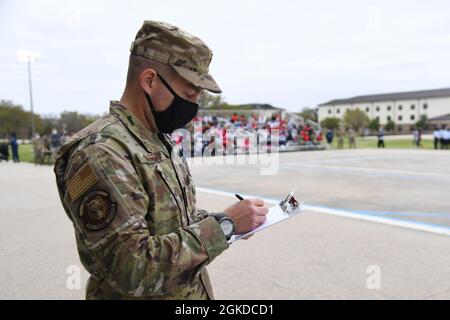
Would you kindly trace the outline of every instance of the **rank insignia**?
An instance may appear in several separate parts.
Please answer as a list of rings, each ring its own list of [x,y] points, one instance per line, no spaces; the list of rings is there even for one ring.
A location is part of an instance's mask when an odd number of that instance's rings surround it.
[[[160,152],[150,152],[152,153],[144,154],[143,153],[143,157],[148,161],[154,162],[158,162],[162,161],[162,156]]]

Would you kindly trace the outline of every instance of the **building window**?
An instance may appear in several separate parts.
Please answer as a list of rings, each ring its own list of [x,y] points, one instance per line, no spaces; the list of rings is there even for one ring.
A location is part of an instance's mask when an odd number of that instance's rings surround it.
[[[410,118],[411,120],[415,120],[415,116],[413,115],[411,115]]]
[[[332,112],[332,110],[330,108],[328,111],[328,114],[331,114]]]
[[[335,111],[339,114],[340,113],[340,109],[338,109]]]
[[[403,109],[401,104],[400,106],[399,104],[398,109],[399,110],[401,111]]]
[[[387,109],[387,111],[391,111],[391,106],[388,106]]]
[[[391,121],[391,116],[387,116],[387,120],[388,122]]]
[[[369,114],[370,109],[368,106],[366,109],[367,114],[368,112]]]
[[[402,116],[400,116],[402,115],[398,116],[398,120],[401,121],[402,121]]]
[[[411,110],[415,110],[415,105],[413,103],[411,106]]]
[[[378,105],[376,108],[377,113],[378,112],[380,111],[380,107]]]
[[[426,103],[424,104],[423,105],[423,110],[427,110],[428,108],[428,104]]]

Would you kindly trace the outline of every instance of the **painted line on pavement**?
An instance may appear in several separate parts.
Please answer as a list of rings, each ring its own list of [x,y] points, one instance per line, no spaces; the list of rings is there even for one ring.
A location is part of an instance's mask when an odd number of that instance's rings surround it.
[[[316,205],[308,205],[304,204],[303,208],[308,211],[312,211],[342,217],[379,223],[387,225],[422,231],[442,235],[450,236],[450,228],[439,225],[431,224],[415,221],[410,221],[399,219],[382,217],[367,213],[355,212],[346,210],[330,208]],[[234,193],[209,188],[197,187],[197,191],[200,192],[217,195],[231,197],[235,197]],[[264,200],[264,202],[271,204],[278,204],[280,200],[278,200],[271,198],[260,197],[252,195],[240,194],[243,198],[260,198]]]

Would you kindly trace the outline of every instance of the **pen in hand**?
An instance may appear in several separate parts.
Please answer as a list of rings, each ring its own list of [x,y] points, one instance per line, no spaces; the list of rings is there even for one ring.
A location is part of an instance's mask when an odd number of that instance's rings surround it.
[[[241,195],[237,194],[235,194],[236,198],[240,201],[243,201],[244,199]],[[248,236],[241,239],[247,240],[253,236],[253,234],[252,234]]]

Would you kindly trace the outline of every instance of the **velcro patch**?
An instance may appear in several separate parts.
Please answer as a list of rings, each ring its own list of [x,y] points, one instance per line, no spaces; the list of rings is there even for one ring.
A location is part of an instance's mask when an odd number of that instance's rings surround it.
[[[143,154],[143,157],[148,161],[154,162],[158,162],[162,161],[162,156],[161,152],[150,152],[152,153]]]
[[[116,214],[116,204],[111,202],[110,198],[108,193],[100,190],[96,190],[89,193],[84,197],[80,205],[79,214],[85,223],[85,228],[94,231],[100,230],[106,227],[114,218]]]
[[[72,202],[76,200],[93,186],[98,182],[98,178],[94,171],[89,163],[87,163],[68,181],[67,185],[67,189],[69,193]]]

